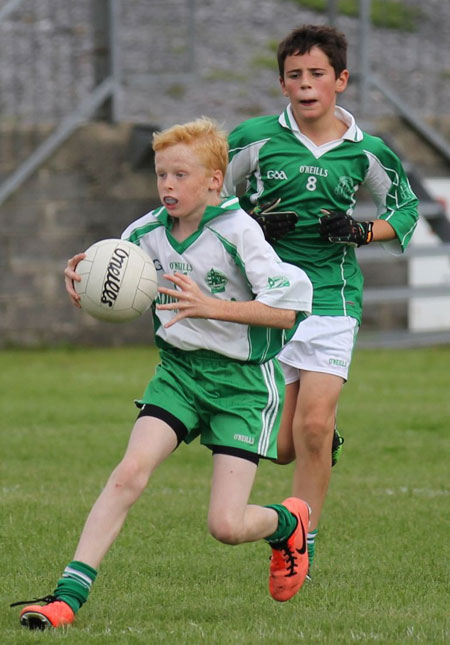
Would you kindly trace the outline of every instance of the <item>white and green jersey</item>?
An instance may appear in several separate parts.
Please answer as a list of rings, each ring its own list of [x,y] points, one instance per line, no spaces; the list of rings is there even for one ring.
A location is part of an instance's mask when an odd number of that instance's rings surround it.
[[[361,320],[363,279],[356,257],[354,248],[347,245],[330,243],[321,239],[319,233],[319,219],[322,209],[352,213],[355,206],[357,191],[363,185],[369,190],[376,206],[376,216],[389,222],[396,234],[396,239],[385,244],[395,250],[404,250],[409,242],[417,223],[417,199],[412,191],[400,161],[381,139],[367,134],[358,128],[351,114],[341,108],[336,107],[336,116],[349,127],[341,139],[317,146],[299,130],[289,105],[280,116],[264,116],[247,120],[232,131],[229,137],[230,161],[225,181],[224,194],[235,194],[238,185],[246,181],[245,193],[240,200],[244,209],[249,210],[257,203],[271,202],[276,198],[282,198],[277,210],[294,210],[299,217],[295,230],[273,244],[282,261],[293,263],[305,270],[314,286],[313,313],[320,315],[349,315]]]
[[[152,259],[157,270],[158,285],[174,289],[174,284],[163,278],[163,274],[183,273],[190,276],[207,295],[226,300],[246,301],[255,300],[270,306],[298,311],[298,322],[311,312],[312,285],[304,272],[296,267],[283,263],[265,239],[260,228],[253,219],[240,209],[237,197],[231,197],[216,207],[207,207],[197,231],[181,243],[171,235],[173,220],[163,207],[150,212],[134,222],[123,232],[122,237],[139,245]],[[245,362],[262,363],[277,355],[284,344],[294,333],[296,326],[288,331],[208,319],[192,318],[183,319],[169,328],[163,327],[174,315],[173,311],[157,310],[154,306],[153,311],[156,344],[163,349],[175,348],[186,351],[207,350]],[[167,296],[159,293],[156,303],[168,302]]]

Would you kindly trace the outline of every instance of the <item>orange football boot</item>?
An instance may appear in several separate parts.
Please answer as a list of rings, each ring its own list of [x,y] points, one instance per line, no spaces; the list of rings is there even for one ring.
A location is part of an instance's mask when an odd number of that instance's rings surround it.
[[[294,497],[286,498],[282,503],[298,520],[297,527],[287,540],[275,546],[271,543],[272,553],[270,566],[269,589],[272,598],[280,602],[287,601],[296,594],[302,585],[307,575],[308,569],[307,535],[309,522],[310,510],[309,505],[301,499]]]
[[[25,607],[21,612],[20,617],[20,621],[23,626],[32,630],[36,629],[43,630],[49,627],[56,628],[73,623],[75,615],[70,606],[64,601],[59,600],[51,596],[44,599],[49,601],[44,605],[33,604]]]

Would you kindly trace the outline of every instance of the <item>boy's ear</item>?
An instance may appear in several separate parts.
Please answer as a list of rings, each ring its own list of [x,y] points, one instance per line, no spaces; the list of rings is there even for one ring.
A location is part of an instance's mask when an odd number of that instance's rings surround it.
[[[288,96],[285,86],[284,80],[282,76],[279,76],[279,80],[282,92],[284,96]]]
[[[344,69],[336,80],[336,93],[340,93],[344,92],[347,86],[349,77],[349,71],[346,69]]]
[[[216,169],[212,174],[210,178],[210,190],[221,191],[224,179],[223,173],[220,169]]]

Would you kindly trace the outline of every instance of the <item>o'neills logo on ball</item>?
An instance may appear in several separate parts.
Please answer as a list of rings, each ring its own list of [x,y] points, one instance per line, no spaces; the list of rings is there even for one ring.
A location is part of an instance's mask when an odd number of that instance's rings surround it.
[[[113,306],[117,298],[123,276],[123,272],[126,265],[125,260],[129,257],[129,253],[125,249],[118,247],[115,250],[108,265],[106,276],[103,286],[101,300],[101,302],[111,307]]]

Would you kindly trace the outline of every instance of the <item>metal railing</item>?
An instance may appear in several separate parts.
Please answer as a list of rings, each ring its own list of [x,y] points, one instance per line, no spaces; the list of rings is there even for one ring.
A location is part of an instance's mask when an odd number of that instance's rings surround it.
[[[445,297],[450,299],[450,283],[444,284],[415,285],[388,287],[389,286],[377,287],[366,287],[364,291],[364,300],[365,304],[374,304],[390,302],[405,302],[415,298]],[[435,258],[441,256],[448,256],[450,259],[450,243],[444,243],[436,245],[411,245],[404,254],[400,256],[387,253],[381,249],[375,247],[358,250],[358,258],[361,263],[368,262],[379,262],[384,264],[401,261],[406,262],[412,259],[421,258]]]
[[[450,344],[450,328],[444,328],[437,330],[430,327],[428,331],[415,330],[410,309],[408,314],[409,326],[404,329],[382,329],[366,331],[363,324],[358,341],[358,346],[364,348],[390,347],[395,348],[406,348],[445,344]],[[450,308],[450,281],[434,284],[409,284],[402,286],[365,286],[364,291],[364,306],[371,306],[375,305],[386,306],[404,303],[409,307],[418,299],[434,300],[433,302],[447,303]],[[408,262],[421,259],[435,259],[439,257],[449,258],[449,275],[450,273],[450,242],[433,245],[427,245],[411,244],[403,255],[399,256],[390,254],[377,246],[364,247],[357,250],[357,255],[363,269],[365,263],[372,263],[393,264],[397,262]]]
[[[0,28],[3,27],[3,52],[0,46],[4,72],[2,97],[10,97],[10,103],[0,99],[0,128],[7,128],[11,137],[16,139],[16,146],[12,148],[11,158],[3,162],[3,179],[0,184],[0,205],[34,173],[82,123],[94,117],[102,107],[103,116],[114,120],[116,116],[116,98],[120,82],[119,77],[117,24],[119,0],[95,0],[77,3],[79,14],[75,17],[75,6],[70,3],[61,3],[59,10],[66,10],[65,16],[52,15],[52,28],[49,21],[49,4],[25,0],[10,0],[0,9]],[[30,150],[26,145],[26,155],[22,159],[18,142],[24,138],[27,127],[36,134],[39,130],[39,126],[45,131],[42,140]],[[62,67],[66,68],[59,88],[56,83],[52,97],[39,93],[39,79],[45,80],[47,87],[51,85],[49,76]],[[21,65],[28,65],[27,77],[21,78],[20,71],[9,57],[16,54],[18,45],[25,48],[26,43],[26,51],[22,52]],[[98,55],[88,57],[88,64],[83,66],[83,51],[86,47],[98,51]],[[65,30],[70,32],[73,40],[71,44],[62,45],[62,34]],[[39,59],[39,52],[44,53],[44,66]],[[54,39],[50,48],[47,41],[52,35]],[[58,14],[58,6],[53,3],[54,13]],[[13,48],[8,40],[18,41]],[[15,166],[9,173],[4,171],[4,167],[9,168]],[[28,85],[30,90],[25,96],[25,89]]]

